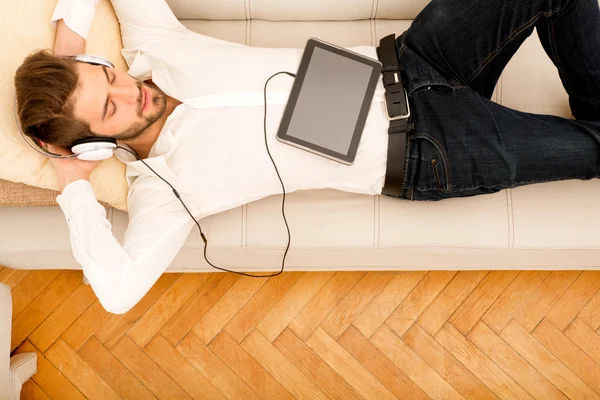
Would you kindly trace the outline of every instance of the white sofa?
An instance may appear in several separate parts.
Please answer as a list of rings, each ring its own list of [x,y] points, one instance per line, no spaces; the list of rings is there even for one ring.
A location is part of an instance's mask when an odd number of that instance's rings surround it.
[[[531,185],[488,195],[434,202],[412,202],[384,197],[372,197],[328,190],[298,192],[289,196],[286,208],[292,236],[292,242],[286,265],[287,270],[422,269],[590,269],[600,267],[600,179],[588,181],[569,181]],[[401,34],[426,4],[427,0],[355,0],[342,2],[334,0],[295,1],[267,0],[167,0],[177,16],[188,27],[203,34],[252,46],[303,48],[308,37],[313,36],[343,46],[378,45],[379,39],[391,33]],[[270,271],[279,269],[287,238],[280,211],[281,196],[274,196],[201,220],[210,242],[209,259],[223,267],[249,271]],[[0,264],[13,268],[32,269],[80,269],[72,255],[67,226],[60,208],[52,207],[0,207]],[[519,51],[503,73],[493,99],[507,106],[525,111],[570,116],[567,97],[556,72],[534,33]],[[195,228],[168,271],[212,272],[202,255],[203,244]],[[127,213],[108,207],[107,214],[116,237],[121,239],[128,223]]]
[[[6,285],[0,283],[0,400],[19,400],[22,386],[37,370],[37,353],[21,353],[10,358],[11,333],[12,311],[12,302],[10,288]]]

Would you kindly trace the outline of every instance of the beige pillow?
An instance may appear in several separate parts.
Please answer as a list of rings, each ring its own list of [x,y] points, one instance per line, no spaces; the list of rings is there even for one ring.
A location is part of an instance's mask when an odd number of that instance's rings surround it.
[[[57,0],[23,0],[17,1],[5,2],[0,13],[0,24],[2,31],[0,50],[0,119],[0,179],[23,183],[42,188],[58,190],[56,175],[47,157],[36,152],[25,143],[15,124],[13,107],[14,89],[13,83],[15,71],[27,55],[38,49],[54,47],[55,30],[49,22]],[[127,66],[120,53],[122,45],[118,21],[109,0],[101,0],[97,8],[96,16],[88,38],[86,53],[102,56],[112,61],[116,68],[127,72]],[[127,210],[127,183],[125,179],[125,165],[114,156],[102,163],[91,173],[90,180],[98,199],[122,210]]]

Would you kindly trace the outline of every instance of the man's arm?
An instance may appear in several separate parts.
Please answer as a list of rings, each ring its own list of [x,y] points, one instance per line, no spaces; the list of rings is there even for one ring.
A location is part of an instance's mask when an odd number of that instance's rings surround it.
[[[165,0],[111,0],[120,24],[124,48],[132,48],[144,42],[158,37],[189,32],[187,28],[180,23]],[[58,21],[64,19],[66,26],[74,33],[80,36],[83,40],[84,46],[95,15],[95,9],[99,0],[58,0],[50,23],[58,27]],[[66,41],[73,38],[66,35]],[[73,46],[77,51],[83,48]],[[59,43],[62,47],[65,43]],[[59,32],[57,32],[57,41]],[[81,47],[81,41],[78,42]],[[55,50],[57,45],[55,42]]]
[[[58,0],[51,19],[51,24],[57,28],[54,50],[57,54],[66,55],[83,54],[85,51],[85,43],[95,15],[97,5],[100,0]]]
[[[69,227],[72,251],[100,302],[107,311],[118,314],[125,313],[140,301],[165,271],[182,246],[189,235],[194,223],[174,195],[166,196],[171,191],[168,187],[164,190],[156,189],[156,185],[164,184],[161,180],[153,185],[137,186],[137,181],[132,186],[128,200],[129,208],[129,223],[121,246],[111,232],[112,227],[106,216],[106,210],[97,201],[92,188],[87,180],[78,180],[68,185],[57,200],[66,217]],[[138,180],[149,179],[141,176]]]
[[[66,56],[68,55],[85,54],[86,40],[69,28],[63,19],[62,19],[57,22],[56,34],[53,51],[57,55],[62,55]]]

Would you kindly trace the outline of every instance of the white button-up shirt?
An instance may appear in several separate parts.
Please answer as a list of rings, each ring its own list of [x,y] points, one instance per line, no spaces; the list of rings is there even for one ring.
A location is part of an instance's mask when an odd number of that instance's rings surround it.
[[[112,0],[113,5],[120,22],[124,48],[122,52],[130,68],[128,74],[139,80],[151,79],[166,94],[182,102],[168,118],[145,162],[173,186],[197,220],[281,192],[281,186],[265,148],[264,137],[264,84],[269,77],[279,71],[297,72],[304,49],[252,47],[208,37],[189,30],[178,21],[164,0]],[[129,225],[121,245],[112,235],[111,226],[88,181],[79,180],[67,186],[57,200],[67,219],[73,253],[103,306],[112,313],[125,313],[142,298],[166,269],[196,225],[168,185],[128,152],[118,149],[115,155],[127,165]],[[374,195],[381,193],[385,178],[388,127],[383,100],[384,89],[380,79],[371,106],[354,164],[348,166],[279,142],[276,135],[294,79],[282,73],[271,80],[267,87],[267,138],[270,150],[288,192],[327,188]],[[94,16],[94,0],[59,0],[52,18],[53,23],[62,18],[70,29],[86,38]],[[355,46],[347,49],[377,59],[374,46]]]

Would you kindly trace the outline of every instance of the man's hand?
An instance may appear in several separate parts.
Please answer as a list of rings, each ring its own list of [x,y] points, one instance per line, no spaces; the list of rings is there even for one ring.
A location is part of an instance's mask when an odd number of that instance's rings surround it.
[[[91,173],[102,161],[84,161],[74,157],[65,159],[57,158],[50,158],[50,161],[58,178],[59,189],[61,193],[68,184],[80,179],[88,180]],[[48,144],[44,144],[44,147],[51,152],[61,155],[69,155],[73,153],[64,148]]]

